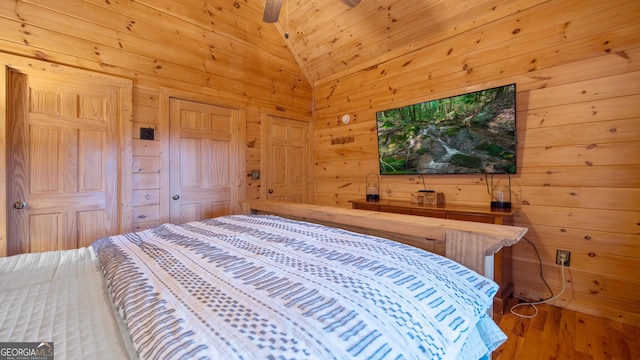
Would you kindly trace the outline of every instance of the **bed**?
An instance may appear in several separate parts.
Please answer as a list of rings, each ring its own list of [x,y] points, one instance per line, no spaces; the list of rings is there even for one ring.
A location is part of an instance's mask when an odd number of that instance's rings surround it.
[[[467,228],[468,224],[459,221],[421,222],[410,216],[309,205],[257,201],[246,203],[244,213],[184,224],[164,224],[153,229],[99,239],[89,248],[12,256],[0,260],[0,341],[52,341],[60,358],[229,359],[490,359],[490,353],[507,338],[490,318],[491,301],[498,287],[491,279],[451,259],[402,243],[413,241],[455,243],[460,234],[467,234],[483,248],[482,258],[518,240],[527,229],[497,226]],[[382,233],[400,236],[403,242],[377,237]]]

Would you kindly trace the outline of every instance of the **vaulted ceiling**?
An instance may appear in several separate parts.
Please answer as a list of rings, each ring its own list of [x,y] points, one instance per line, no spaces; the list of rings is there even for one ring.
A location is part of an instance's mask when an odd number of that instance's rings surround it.
[[[465,31],[471,31],[475,28],[500,16],[500,12],[509,13],[518,12],[520,6],[531,6],[536,1],[438,0],[362,0],[359,5],[351,9],[339,0],[283,0],[279,21],[273,25],[264,23],[264,26],[276,26],[311,85],[333,80],[361,70],[374,68],[379,64],[417,50]],[[434,54],[441,57],[448,54]]]

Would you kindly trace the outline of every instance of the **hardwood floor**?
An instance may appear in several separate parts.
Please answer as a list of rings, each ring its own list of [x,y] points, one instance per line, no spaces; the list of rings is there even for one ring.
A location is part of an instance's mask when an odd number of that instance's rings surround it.
[[[510,313],[503,315],[493,315],[500,328],[508,335],[508,340],[494,352],[492,360],[526,360],[573,359],[577,360],[620,359],[628,360],[635,359],[640,359],[640,325],[636,327],[589,315],[548,305],[537,305],[539,313],[535,318],[528,319],[519,317]],[[516,308],[519,314],[532,315],[535,311],[529,306]]]

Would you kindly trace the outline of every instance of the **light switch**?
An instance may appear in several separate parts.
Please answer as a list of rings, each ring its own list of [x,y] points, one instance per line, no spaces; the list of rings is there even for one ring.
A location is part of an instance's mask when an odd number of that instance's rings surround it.
[[[140,128],[140,139],[145,140],[154,140],[154,128]]]

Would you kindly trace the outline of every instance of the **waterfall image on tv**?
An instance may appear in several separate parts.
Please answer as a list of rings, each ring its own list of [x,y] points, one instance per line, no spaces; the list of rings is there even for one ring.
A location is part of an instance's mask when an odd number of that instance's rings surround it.
[[[380,175],[441,174],[516,173],[516,84],[503,86],[376,112]]]

